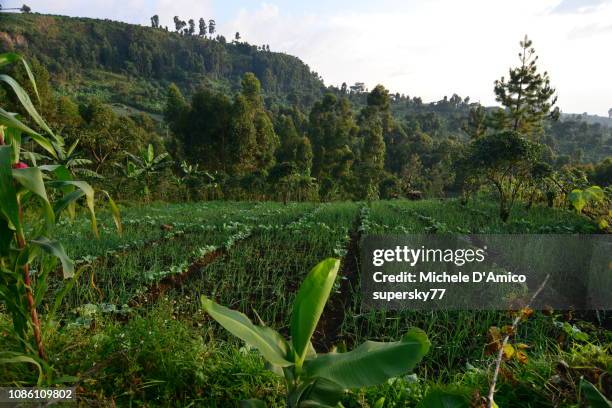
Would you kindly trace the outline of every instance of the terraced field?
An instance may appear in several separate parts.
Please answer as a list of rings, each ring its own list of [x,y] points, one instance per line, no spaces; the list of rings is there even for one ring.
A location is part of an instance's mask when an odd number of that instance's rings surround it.
[[[588,220],[564,211],[536,208],[529,211],[518,210],[509,223],[499,222],[494,204],[480,203],[466,208],[451,200],[358,203],[302,204],[214,202],[123,208],[124,234],[118,237],[109,214],[100,214],[100,240],[92,238],[86,217],[61,224],[58,238],[78,264],[79,278],[58,310],[57,327],[46,340],[54,365],[78,384],[82,406],[184,406],[237,407],[240,400],[255,397],[265,400],[270,407],[283,406],[283,382],[266,369],[259,354],[233,338],[199,309],[201,294],[287,334],[292,302],[299,284],[311,267],[327,256],[343,259],[339,278],[314,337],[314,347],[320,351],[350,347],[364,340],[396,340],[412,325],[425,330],[434,346],[413,375],[393,380],[384,385],[346,394],[344,407],[393,407],[416,406],[429,388],[440,386],[458,389],[471,393],[486,393],[493,356],[487,354],[489,327],[509,325],[511,318],[506,312],[441,311],[369,312],[361,308],[359,273],[359,239],[372,233],[591,233],[597,229]],[[579,319],[562,312],[547,314],[537,313],[521,327],[516,336],[528,347],[528,363],[507,365],[496,399],[499,406],[567,406],[576,400],[576,378],[606,375],[610,368],[610,331],[602,328],[606,319]],[[10,384],[36,375],[25,366],[0,364],[0,384]],[[11,322],[0,310],[0,334]],[[0,336],[0,348],[11,347],[7,336]],[[63,286],[55,279],[54,291]],[[561,373],[559,361],[565,362]]]

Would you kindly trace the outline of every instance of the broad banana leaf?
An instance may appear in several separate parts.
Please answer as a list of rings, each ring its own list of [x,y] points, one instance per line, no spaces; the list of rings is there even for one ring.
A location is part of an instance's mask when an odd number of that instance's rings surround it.
[[[594,385],[587,381],[581,378],[580,385],[580,391],[586,400],[588,408],[611,408],[612,404]]]
[[[296,357],[295,356],[296,365],[301,366],[306,357],[310,340],[315,330],[329,296],[337,275],[340,264],[340,260],[329,258],[318,264],[308,273],[299,290],[294,302],[291,321],[291,334],[293,347]]]
[[[201,300],[202,307],[205,311],[228,331],[248,344],[258,349],[265,359],[275,365],[282,367],[286,367],[294,364],[287,359],[289,353],[289,346],[282,336],[272,329],[264,326],[256,326],[249,320],[247,316],[237,311],[232,310],[218,304],[202,295]]]
[[[470,406],[469,400],[463,395],[453,392],[449,392],[438,389],[434,389],[427,393],[424,399],[419,404],[416,408],[469,408]]]
[[[315,359],[307,360],[304,365],[304,371],[307,376],[313,378],[321,377],[334,382],[346,389],[358,388],[380,384],[391,378],[409,373],[429,350],[430,343],[425,333],[419,329],[412,329],[398,342],[366,342],[350,352],[342,353],[331,353],[319,356]]]

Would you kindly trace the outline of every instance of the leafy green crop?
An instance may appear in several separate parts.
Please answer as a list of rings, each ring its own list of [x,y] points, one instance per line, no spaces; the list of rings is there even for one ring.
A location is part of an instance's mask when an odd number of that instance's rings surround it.
[[[312,337],[329,296],[336,278],[340,263],[337,259],[330,258],[321,262],[312,269],[302,283],[294,302],[291,324],[291,341],[286,341],[278,332],[264,325],[254,325],[244,314],[224,307],[203,296],[201,300],[203,309],[227,330],[258,350],[270,364],[272,371],[285,377],[287,389],[286,403],[287,407],[332,407],[338,403],[347,389],[352,389],[380,384],[390,378],[405,374],[412,370],[429,350],[430,344],[425,333],[418,329],[411,329],[398,342],[366,342],[350,352],[340,353],[317,354],[311,342]],[[258,407],[265,406],[263,402],[258,400],[243,401],[244,407]]]

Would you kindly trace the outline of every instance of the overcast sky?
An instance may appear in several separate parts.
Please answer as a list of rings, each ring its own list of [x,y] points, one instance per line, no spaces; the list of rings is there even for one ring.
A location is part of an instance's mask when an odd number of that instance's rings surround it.
[[[105,18],[148,25],[150,16],[157,13],[164,24],[171,26],[172,16],[179,15],[182,19],[215,18],[219,32],[229,37],[239,30],[243,39],[253,44],[269,44],[272,50],[286,52],[299,57],[324,78],[326,84],[365,82],[368,87],[381,83],[391,90],[432,101],[457,93],[488,105],[495,103],[492,90],[494,80],[507,73],[508,68],[517,63],[518,43],[526,33],[530,36],[540,57],[540,67],[549,71],[552,82],[558,91],[559,105],[564,112],[579,113],[586,112],[605,115],[612,106],[612,0],[380,0],[376,1],[350,0],[270,0],[266,2],[229,0],[0,0],[4,7],[25,2],[36,12]]]

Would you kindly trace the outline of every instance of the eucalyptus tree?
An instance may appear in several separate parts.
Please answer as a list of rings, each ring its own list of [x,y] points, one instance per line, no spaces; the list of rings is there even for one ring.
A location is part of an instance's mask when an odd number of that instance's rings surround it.
[[[242,82],[242,92],[236,96],[232,108],[229,135],[231,143],[232,172],[237,175],[243,175],[257,171],[268,171],[275,163],[274,153],[279,144],[279,140],[276,134],[270,117],[264,106],[260,83],[256,76],[252,73],[245,73]]]
[[[312,147],[309,139],[305,136],[299,134],[291,116],[285,115],[281,115],[278,119],[275,128],[280,140],[280,145],[276,152],[276,159],[279,164],[286,163],[294,163],[296,172],[299,174],[310,176],[313,157]]]
[[[200,18],[198,23],[199,31],[199,36],[202,37],[206,37],[207,31],[207,26],[204,18]]]
[[[175,25],[175,28],[177,33],[181,33],[183,29],[187,24],[186,22],[181,20],[178,16],[174,16],[173,20]]]
[[[352,166],[356,156],[354,151],[359,130],[353,112],[350,102],[345,98],[338,98],[329,92],[319,101],[314,104],[310,112],[307,134],[312,146],[313,155],[312,174],[321,184],[323,196],[329,196],[339,194],[345,196],[350,188],[350,184],[352,177]]]

